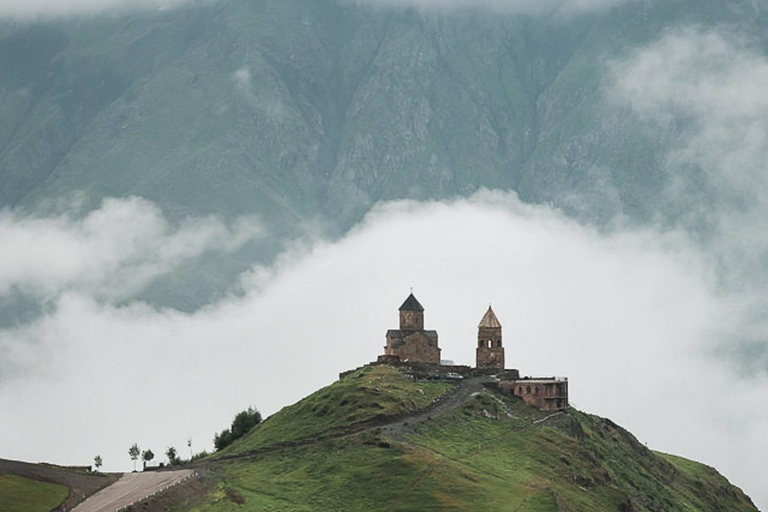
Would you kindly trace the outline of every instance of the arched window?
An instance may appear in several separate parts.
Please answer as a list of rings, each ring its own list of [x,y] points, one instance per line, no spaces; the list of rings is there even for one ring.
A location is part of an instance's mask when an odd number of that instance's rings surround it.
[[[523,394],[523,389],[521,385],[519,388],[518,386],[518,395],[522,396]]]
[[[526,393],[529,394],[531,393],[531,388],[532,387],[528,386],[526,388]]]
[[[539,388],[537,385],[534,390],[534,394],[538,395],[539,393]]]

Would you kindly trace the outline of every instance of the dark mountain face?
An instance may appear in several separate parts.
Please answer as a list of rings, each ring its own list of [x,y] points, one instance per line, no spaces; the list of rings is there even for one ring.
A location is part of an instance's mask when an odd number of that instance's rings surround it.
[[[5,28],[2,51],[4,109],[0,161],[3,205],[14,205],[73,190],[86,190],[91,196],[140,194],[179,211],[237,213],[255,211],[279,218],[326,216],[342,222],[354,221],[379,199],[443,197],[471,192],[480,186],[515,189],[541,139],[540,96],[554,83],[597,21],[585,18],[565,22],[481,13],[462,15],[419,14],[413,11],[373,10],[333,1],[241,2],[220,3],[159,14]]]
[[[402,197],[427,198],[469,193],[481,186],[519,190],[534,201],[553,196],[563,187],[578,188],[609,147],[643,136],[640,129],[631,129],[619,141],[605,136],[630,123],[626,115],[593,110],[599,100],[599,56],[623,50],[613,38],[629,39],[625,25],[654,10],[641,5],[615,13],[567,18],[525,17],[486,12],[445,14],[368,8],[334,1],[230,1],[151,14],[3,27],[0,48],[2,115],[0,123],[0,201],[5,205],[30,204],[38,199],[82,189],[94,200],[104,195],[140,194],[181,212],[261,213],[276,218],[326,216],[345,223],[355,220],[377,200]],[[637,41],[662,28],[634,27]],[[656,141],[644,141],[652,164]]]

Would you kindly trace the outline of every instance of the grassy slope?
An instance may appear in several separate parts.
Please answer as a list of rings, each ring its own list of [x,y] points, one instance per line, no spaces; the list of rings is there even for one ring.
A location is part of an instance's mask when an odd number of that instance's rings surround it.
[[[351,425],[412,412],[425,408],[451,388],[452,384],[444,382],[413,382],[408,380],[396,369],[386,366],[364,367],[343,380],[316,392],[297,403],[287,407],[266,420],[257,429],[220,453],[230,455],[289,441],[295,441],[335,433]]]
[[[260,511],[286,512],[353,511],[424,511],[434,510],[511,511],[681,511],[755,511],[749,499],[712,469],[688,460],[652,453],[627,432],[607,420],[572,411],[536,425],[545,415],[516,400],[485,393],[455,412],[429,421],[394,439],[375,430],[217,465],[209,474],[213,491],[194,506],[180,508],[197,512]],[[369,407],[372,396],[399,409],[418,406],[404,401],[402,385],[424,388],[435,384],[415,384],[399,379],[392,369],[374,368],[326,388],[276,415],[272,427],[257,429],[238,448],[255,447],[297,437],[296,428],[304,435],[326,432],[376,415]],[[432,389],[420,398],[421,404],[427,404]],[[327,406],[328,414],[317,416],[316,411]],[[370,385],[377,378],[383,385]],[[360,414],[353,411],[360,404]]]
[[[0,509],[4,512],[46,512],[59,505],[68,497],[69,491],[65,486],[41,482],[15,475],[5,474],[0,474]]]

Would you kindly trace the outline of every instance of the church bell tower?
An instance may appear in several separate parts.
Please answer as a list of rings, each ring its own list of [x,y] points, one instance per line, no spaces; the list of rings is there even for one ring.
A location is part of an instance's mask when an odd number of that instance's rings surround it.
[[[400,331],[422,331],[424,328],[424,309],[412,292],[399,309],[400,323]]]
[[[505,367],[505,360],[504,349],[502,343],[502,327],[494,312],[490,306],[478,326],[478,342],[476,352],[476,368],[495,368],[503,370]]]

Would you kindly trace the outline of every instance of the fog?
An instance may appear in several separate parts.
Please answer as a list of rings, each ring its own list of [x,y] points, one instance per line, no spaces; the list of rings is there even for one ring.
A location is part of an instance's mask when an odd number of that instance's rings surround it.
[[[610,8],[623,4],[631,2],[636,0],[342,0],[359,4],[389,7],[414,8],[428,10],[449,10],[488,9],[501,12],[528,14],[555,13],[563,13],[570,14],[587,12]]]
[[[750,305],[738,323],[726,327],[731,330],[720,347],[720,354],[733,359],[743,372],[768,372],[768,324],[764,314],[768,289],[768,234],[763,226],[768,213],[768,103],[763,90],[768,78],[768,60],[757,45],[728,28],[707,31],[690,27],[669,30],[661,39],[632,53],[625,61],[612,63],[613,82],[607,94],[610,98],[628,106],[642,118],[657,125],[660,130],[673,134],[666,162],[669,181],[664,210],[658,214],[692,235],[714,261],[721,290],[749,298]]]
[[[742,380],[710,351],[743,304],[718,292],[708,260],[682,232],[624,231],[604,235],[549,208],[521,204],[514,194],[483,191],[467,199],[444,203],[399,202],[380,205],[343,239],[333,242],[314,241],[295,246],[270,267],[256,267],[242,278],[238,294],[191,315],[140,304],[120,305],[94,298],[90,287],[60,294],[51,312],[33,323],[0,333],[4,362],[33,371],[14,372],[0,387],[0,405],[7,414],[0,426],[0,452],[9,458],[87,465],[100,453],[108,470],[131,470],[127,449],[134,442],[159,454],[172,444],[188,456],[185,440],[192,438],[194,451],[211,448],[214,431],[226,428],[236,412],[252,404],[267,415],[332,381],[338,373],[375,359],[383,350],[385,330],[397,326],[397,309],[412,287],[426,309],[426,326],[439,332],[444,357],[462,364],[473,364],[477,324],[491,302],[503,325],[508,364],[530,375],[570,376],[572,401],[583,410],[608,416],[630,429],[652,448],[673,452],[712,464],[765,503],[757,476],[768,451],[764,435],[768,413],[753,406],[768,399],[768,384],[763,377]]]
[[[19,20],[42,20],[62,17],[123,14],[139,11],[162,11],[189,4],[202,4],[219,0],[26,0],[22,2],[15,0],[0,0],[0,17]],[[343,2],[384,7],[450,10],[485,9],[510,13],[534,14],[539,13],[579,13],[605,9],[636,0],[336,0]]]
[[[0,239],[4,247],[14,248],[0,253],[0,296],[16,290],[44,301],[52,299],[65,292],[84,291],[97,298],[124,299],[130,298],[158,276],[168,273],[184,262],[198,257],[207,252],[232,252],[264,234],[263,226],[255,217],[241,217],[231,228],[215,217],[191,218],[178,226],[171,226],[157,206],[143,199],[134,197],[125,199],[105,199],[98,208],[83,215],[75,205],[52,217],[0,211]]]
[[[137,11],[166,10],[188,4],[201,4],[218,0],[28,0],[21,2],[14,0],[0,0],[0,17],[24,20],[36,20],[63,17],[129,13]],[[480,9],[523,14],[554,13],[576,14],[610,8],[637,0],[336,0],[342,2],[380,7],[413,8],[428,10],[455,10]]]
[[[164,10],[190,3],[200,3],[213,0],[26,0],[22,1],[14,0],[0,0],[0,17],[24,20],[35,20],[59,17],[79,16],[101,14],[119,14],[141,10]]]

